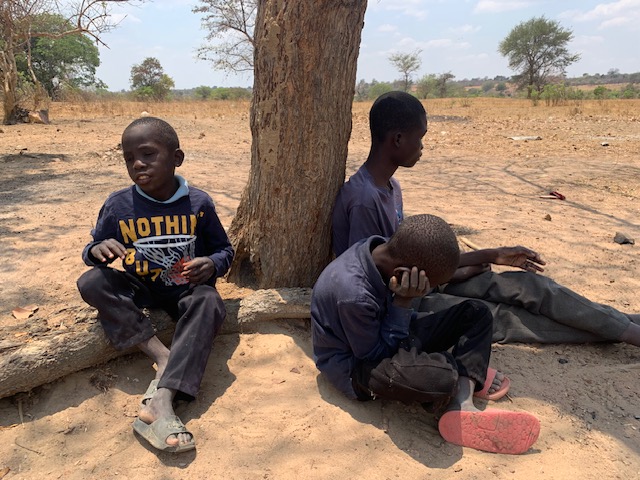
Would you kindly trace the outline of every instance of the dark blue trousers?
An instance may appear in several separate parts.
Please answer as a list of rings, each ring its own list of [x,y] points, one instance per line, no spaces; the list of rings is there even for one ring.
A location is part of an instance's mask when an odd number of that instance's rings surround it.
[[[151,319],[144,315],[142,308],[163,308],[177,322],[170,349],[169,361],[157,387],[174,389],[192,398],[196,396],[213,346],[213,340],[219,332],[226,315],[224,303],[214,287],[207,285],[190,285],[176,291],[173,295],[154,293],[132,275],[106,266],[98,266],[84,273],[78,280],[77,285],[83,300],[98,310],[98,318],[107,336],[116,349],[123,350],[134,346],[153,337],[155,332]]]

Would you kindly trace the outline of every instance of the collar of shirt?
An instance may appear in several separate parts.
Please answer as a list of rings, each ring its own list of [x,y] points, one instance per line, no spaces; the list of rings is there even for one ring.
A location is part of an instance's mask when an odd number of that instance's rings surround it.
[[[160,201],[151,197],[142,191],[142,189],[137,185],[135,185],[136,190],[140,195],[149,200],[154,202],[159,203],[165,204],[172,203],[183,197],[188,196],[189,192],[188,183],[183,177],[179,175],[175,175],[179,185],[178,189],[172,197],[165,201]]]

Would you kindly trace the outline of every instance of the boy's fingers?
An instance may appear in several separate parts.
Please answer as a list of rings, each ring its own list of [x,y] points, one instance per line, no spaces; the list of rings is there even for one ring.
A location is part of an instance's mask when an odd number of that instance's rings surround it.
[[[427,280],[426,272],[423,271],[425,270],[421,270],[419,274],[419,283],[418,285],[419,291],[423,292],[426,291],[428,283],[428,278]]]
[[[406,293],[411,287],[412,288],[413,283],[412,282],[412,275],[411,270],[407,272],[403,273],[403,287]]]
[[[411,270],[410,279],[410,286],[413,288],[418,288],[419,284],[419,273],[417,267],[413,266]]]

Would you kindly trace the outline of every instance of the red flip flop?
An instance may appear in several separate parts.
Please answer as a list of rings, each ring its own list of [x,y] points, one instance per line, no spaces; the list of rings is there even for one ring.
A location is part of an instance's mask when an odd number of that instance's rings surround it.
[[[483,389],[479,391],[474,393],[474,397],[476,397],[485,400],[489,400],[494,401],[499,399],[505,396],[508,392],[510,388],[510,382],[509,378],[505,376],[501,384],[500,389],[492,393],[488,393],[488,391],[491,387],[494,379],[497,373],[497,370],[489,367],[487,371],[487,374]]]
[[[525,453],[537,441],[540,431],[540,423],[536,417],[528,413],[489,409],[484,411],[460,411],[454,410],[446,412],[439,420],[438,429],[441,435],[446,441],[461,446],[494,453],[515,454]]]
[[[551,195],[561,200],[565,200],[566,198],[564,195],[556,191],[553,191],[548,194]]]

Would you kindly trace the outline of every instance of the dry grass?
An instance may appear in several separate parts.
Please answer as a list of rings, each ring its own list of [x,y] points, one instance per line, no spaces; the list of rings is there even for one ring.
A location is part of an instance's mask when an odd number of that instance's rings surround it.
[[[424,103],[430,116],[462,117],[470,119],[487,121],[497,119],[516,120],[520,121],[557,119],[581,117],[586,120],[616,119],[634,122],[640,120],[640,99],[583,100],[569,102],[565,105],[555,106],[547,106],[541,103],[536,106],[526,99],[494,98],[451,98],[425,100]],[[194,119],[219,118],[228,115],[240,115],[248,119],[250,101],[202,101],[186,100],[169,102],[98,101],[94,102],[56,102],[51,104],[50,115],[51,119],[72,119],[79,120],[97,118],[124,117],[134,117],[144,112],[163,117],[178,117]],[[368,124],[368,114],[372,102],[356,102],[353,106],[353,115],[354,123],[363,122]]]
[[[184,101],[162,102],[109,101],[95,101],[93,102],[56,102],[51,104],[50,111],[51,118],[70,119],[83,119],[113,117],[130,117],[139,115],[144,111],[156,116],[186,117],[196,119],[210,117],[214,118],[228,114],[249,112],[249,101]]]

